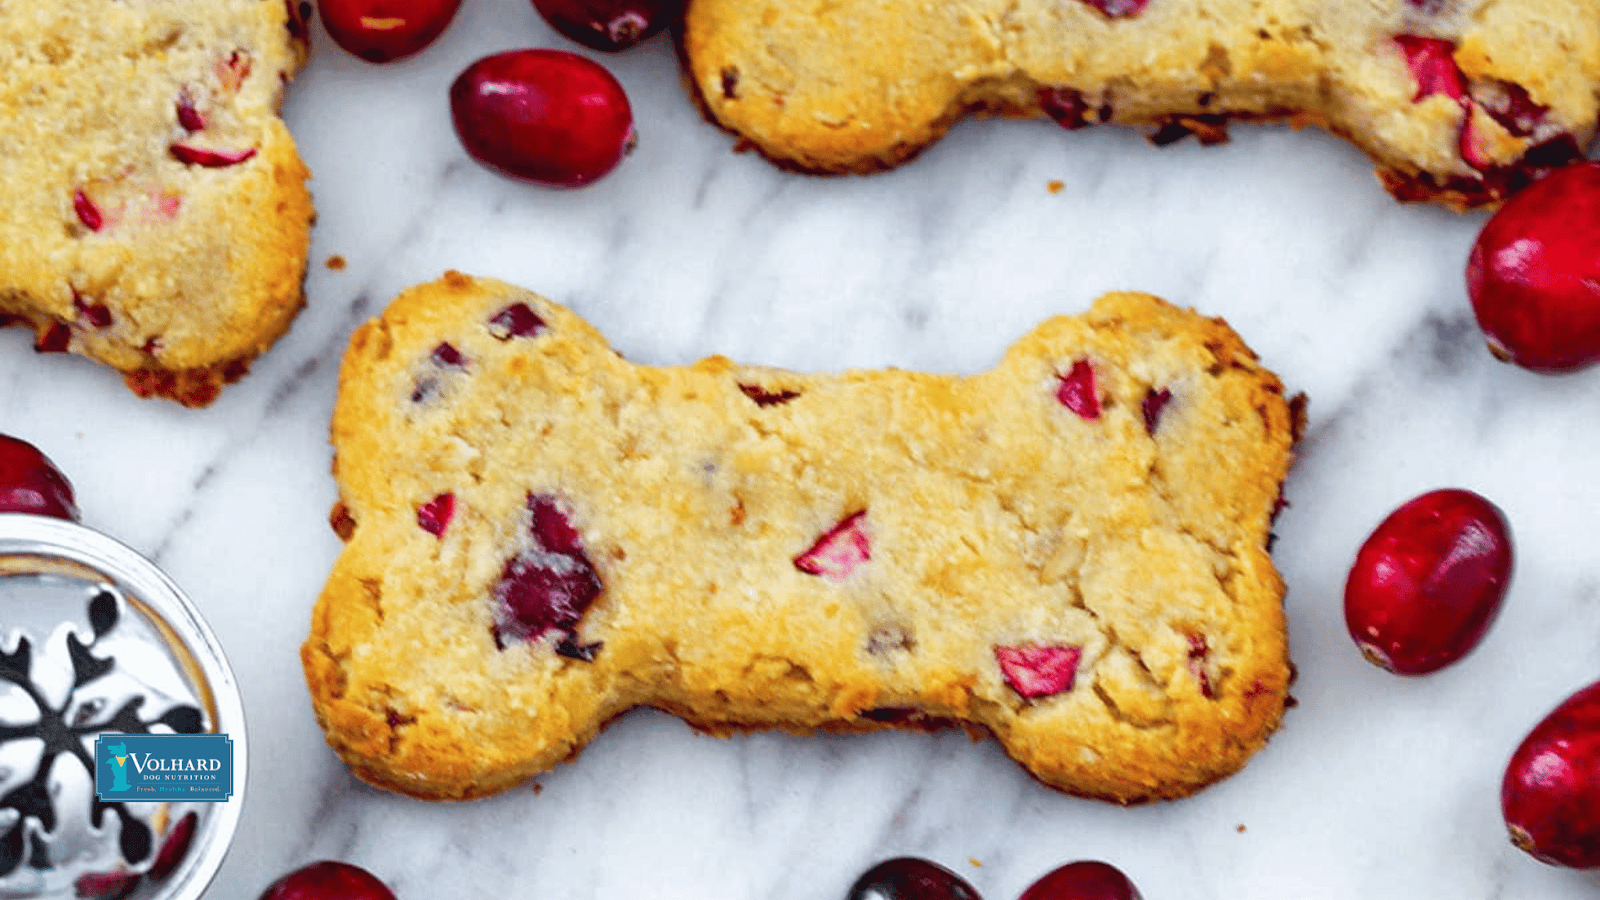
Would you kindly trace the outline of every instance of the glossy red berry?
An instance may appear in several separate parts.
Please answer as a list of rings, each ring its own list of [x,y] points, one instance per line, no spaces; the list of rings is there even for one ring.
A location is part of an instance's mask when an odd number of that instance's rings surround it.
[[[406,57],[423,49],[435,40],[449,24],[461,4],[461,0],[321,0],[320,9],[325,26],[335,42],[351,53],[370,62],[383,63]]]
[[[1018,900],[1142,900],[1142,896],[1128,878],[1116,867],[1100,861],[1078,861],[1055,869],[1032,884]]]
[[[10,436],[0,435],[0,512],[17,512],[51,516],[76,521],[79,514],[71,484],[58,468],[34,445]]]
[[[532,0],[533,5],[547,22],[563,35],[590,48],[603,51],[619,51],[631,47],[674,23],[683,14],[683,0]]]
[[[1568,698],[1531,730],[1511,758],[1502,785],[1502,810],[1513,843],[1545,863],[1580,868],[1600,868],[1600,683],[1593,684]]]
[[[1415,675],[1433,672],[1466,656],[1480,641],[1499,612],[1512,573],[1513,559],[1510,529],[1501,511],[1487,499],[1467,490],[1447,489],[1425,493],[1401,506],[1380,523],[1361,548],[1348,576],[1345,591],[1345,618],[1350,635],[1370,661],[1397,674]]]
[[[973,887],[953,872],[928,860],[914,857],[898,857],[880,862],[858,878],[847,895],[847,900],[979,900],[979,896]]]
[[[622,87],[606,69],[589,59],[559,50],[525,49],[500,53],[476,61],[457,77],[449,92],[454,128],[470,156],[488,167],[516,179],[553,186],[572,187],[588,184],[613,170],[636,141],[631,109]]]
[[[1584,162],[1560,169],[1514,195],[1488,220],[1472,248],[1466,270],[1467,291],[1480,327],[1496,357],[1535,371],[1562,372],[1582,368],[1600,360],[1600,163]]]
[[[397,900],[392,891],[373,875],[360,867],[337,861],[320,861],[291,872],[270,886],[259,900]]]

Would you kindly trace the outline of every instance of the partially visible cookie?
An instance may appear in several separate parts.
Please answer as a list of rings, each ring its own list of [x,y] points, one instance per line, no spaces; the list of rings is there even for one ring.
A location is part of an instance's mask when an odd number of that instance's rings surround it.
[[[109,3],[101,0],[0,4],[0,158],[0,321],[32,327],[39,351],[71,351],[116,368],[134,391],[197,406],[208,404],[284,332],[300,307],[313,210],[306,182],[309,175],[278,113],[284,86],[304,61],[310,4],[292,0],[184,0]]]
[[[571,757],[609,720],[635,706],[657,706],[717,735],[752,728],[855,730],[961,724],[997,736],[1005,750],[1042,781],[1065,791],[1122,802],[1182,796],[1234,771],[1265,743],[1284,710],[1290,675],[1280,581],[1266,550],[1300,410],[1227,326],[1143,294],[1108,294],[1083,316],[1053,318],[1016,343],[992,371],[963,378],[892,370],[806,375],[709,358],[684,368],[631,365],[570,310],[509,284],[452,274],[408,291],[352,336],[331,428],[341,500],[331,519],[346,545],[317,604],[302,657],[316,715],[333,747],[363,780],[417,797],[463,799],[506,789]]]
[[[1321,125],[1351,140],[1377,163],[1382,182],[1401,199],[1427,199],[1463,207],[1495,202],[1551,167],[1579,158],[1594,134],[1600,99],[1600,4],[1593,0],[1387,0],[1359,4],[1342,0],[983,0],[958,4],[920,4],[899,0],[841,0],[823,5],[756,0],[691,0],[680,42],[688,78],[709,117],[781,165],[817,172],[866,172],[895,165],[922,150],[968,111],[1050,117],[1069,129],[1103,122],[1150,127],[1158,144],[1195,133],[1204,143],[1222,140],[1232,119],[1280,119]]]

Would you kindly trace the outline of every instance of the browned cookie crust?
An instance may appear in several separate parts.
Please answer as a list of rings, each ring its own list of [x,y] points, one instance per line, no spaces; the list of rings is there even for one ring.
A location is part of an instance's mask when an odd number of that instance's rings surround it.
[[[1051,319],[1017,342],[991,371],[961,378],[893,370],[804,375],[711,357],[684,368],[631,365],[567,308],[505,283],[452,274],[404,293],[350,340],[331,430],[341,499],[332,524],[347,543],[317,604],[302,658],[317,717],[334,749],[367,782],[419,797],[461,799],[507,789],[571,757],[609,720],[635,706],[662,707],[715,734],[750,728],[854,730],[961,723],[992,734],[1034,776],[1064,791],[1122,802],[1182,796],[1237,770],[1279,724],[1290,675],[1280,581],[1266,549],[1300,411],[1228,326],[1139,293],[1107,294],[1086,315]]]
[[[781,165],[821,173],[865,172],[894,166],[928,146],[964,114],[977,111],[1016,116],[1049,116],[1067,128],[1110,123],[1149,127],[1158,144],[1195,133],[1204,143],[1222,140],[1232,119],[1278,118],[1321,125],[1355,143],[1377,163],[1381,180],[1397,197],[1467,207],[1495,202],[1553,166],[1576,160],[1593,137],[1600,103],[1600,3],[1595,0],[1286,0],[984,0],[963,3],[857,0],[821,4],[747,0],[691,0],[680,42],[688,79],[709,118]]]
[[[304,61],[308,4],[281,0],[167,0],[161,3],[54,0],[0,5],[0,112],[4,117],[0,173],[0,322],[32,327],[40,351],[71,351],[114,367],[137,394],[169,397],[189,406],[206,405],[284,332],[303,303],[302,283],[313,215],[306,170],[278,113],[284,85]]]

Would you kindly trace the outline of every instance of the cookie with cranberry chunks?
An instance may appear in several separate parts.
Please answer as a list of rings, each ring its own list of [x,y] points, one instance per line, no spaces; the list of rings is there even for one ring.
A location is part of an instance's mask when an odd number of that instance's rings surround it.
[[[0,324],[30,329],[38,352],[75,354],[112,367],[137,395],[169,398],[187,406],[207,406],[284,333],[301,307],[312,212],[307,170],[279,113],[286,85],[306,59],[310,3],[303,0],[175,0],[107,5],[101,0],[57,0],[41,4],[0,4],[0,29],[16,47],[71,47],[71,53],[23,52],[10,59],[0,80],[0,113],[7,123],[5,177],[0,199],[8,213],[0,223]]]
[[[43,452],[30,443],[7,435],[0,435],[0,513],[16,512],[50,516],[76,521],[79,515],[72,486],[66,477]]]
[[[771,0],[697,0],[687,8],[681,39],[686,79],[708,118],[783,167],[820,172],[863,172],[892,167],[916,155],[969,112],[1047,118],[1070,130],[1109,123],[1140,128],[1159,146],[1192,136],[1205,145],[1226,141],[1232,121],[1271,119],[1318,124],[1351,141],[1374,161],[1381,181],[1397,198],[1467,207],[1496,203],[1556,165],[1582,158],[1600,115],[1600,24],[1590,0],[1535,0],[1351,3],[1336,0],[1266,4],[1240,0],[995,0],[962,7],[959,14],[933,16],[911,0],[842,0],[820,21],[808,6]],[[1558,32],[1565,52],[1541,52],[1530,35]]]
[[[317,603],[302,657],[315,711],[331,745],[364,780],[422,798],[467,798],[507,789],[572,757],[607,721],[638,705],[665,709],[716,735],[767,727],[794,732],[964,725],[991,733],[1035,777],[1064,791],[1121,802],[1184,796],[1238,769],[1270,736],[1284,709],[1289,672],[1280,581],[1266,550],[1300,410],[1227,325],[1142,294],[1108,294],[1082,316],[1053,318],[1016,342],[994,369],[968,378],[889,370],[806,375],[712,357],[682,368],[630,364],[569,309],[506,283],[452,274],[405,292],[351,337],[331,428],[340,501],[330,519],[346,544]]]
[[[1600,163],[1587,162],[1564,168],[1511,198],[1487,221],[1470,251],[1466,279],[1468,294],[1479,325],[1495,357],[1535,371],[1557,373],[1582,369],[1600,360]]]

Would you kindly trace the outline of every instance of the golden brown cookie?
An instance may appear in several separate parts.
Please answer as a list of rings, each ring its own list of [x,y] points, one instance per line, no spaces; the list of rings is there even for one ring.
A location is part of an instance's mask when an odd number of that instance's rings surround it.
[[[893,166],[917,153],[968,112],[1050,117],[1070,129],[1103,122],[1148,127],[1157,144],[1196,134],[1203,143],[1224,140],[1230,120],[1267,118],[1319,124],[1352,141],[1375,161],[1384,184],[1400,198],[1436,200],[1460,207],[1494,202],[1549,168],[1578,158],[1594,134],[1600,95],[1600,3],[1591,0],[1388,0],[1355,4],[1344,0],[988,0],[958,3],[850,0],[822,4],[747,0],[691,0],[680,42],[688,79],[708,116],[781,165],[817,172],[864,172]]]
[[[351,338],[331,429],[341,500],[331,520],[346,544],[317,605],[302,657],[317,717],[334,749],[367,782],[420,797],[462,799],[504,790],[573,756],[608,721],[635,706],[659,707],[717,735],[755,728],[851,730],[960,724],[992,735],[1034,776],[1064,791],[1122,802],[1182,796],[1237,770],[1268,739],[1284,709],[1290,675],[1280,581],[1266,550],[1300,411],[1228,326],[1139,293],[1107,294],[1082,316],[1053,318],[1017,342],[991,371],[961,378],[893,370],[804,375],[711,357],[684,368],[632,365],[567,308],[505,283],[454,274],[407,291]]]
[[[112,366],[138,394],[165,396],[190,406],[206,405],[284,332],[300,307],[312,211],[305,168],[278,113],[284,86],[304,60],[309,4],[278,0],[170,0],[160,3],[108,3],[103,0],[56,0],[0,6],[0,114],[5,118],[0,186],[6,212],[0,220],[0,322],[32,327],[39,351],[71,351]]]

